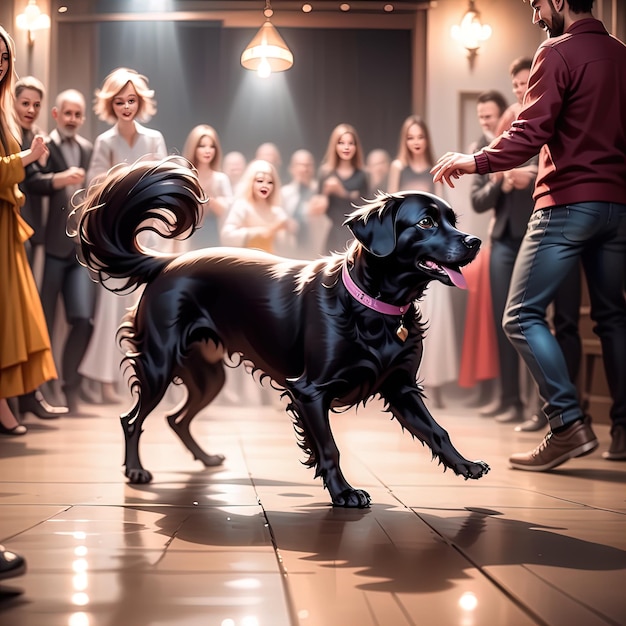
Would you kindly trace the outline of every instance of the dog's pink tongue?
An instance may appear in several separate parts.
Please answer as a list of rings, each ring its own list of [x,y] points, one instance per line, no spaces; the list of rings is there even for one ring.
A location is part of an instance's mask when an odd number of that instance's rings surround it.
[[[457,271],[443,265],[442,268],[446,273],[449,277],[453,284],[457,287],[461,289],[466,289],[468,288],[466,280],[460,271]]]

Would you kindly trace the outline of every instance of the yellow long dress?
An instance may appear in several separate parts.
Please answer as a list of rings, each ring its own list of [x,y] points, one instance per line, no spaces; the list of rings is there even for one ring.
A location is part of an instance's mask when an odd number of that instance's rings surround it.
[[[25,172],[19,155],[20,147],[12,137],[8,142],[8,155],[0,141],[0,399],[17,396],[34,390],[46,381],[56,378],[57,374],[50,346],[50,341],[40,299],[26,255],[24,243],[34,232],[20,215],[20,208],[25,198],[16,185],[24,178]]]

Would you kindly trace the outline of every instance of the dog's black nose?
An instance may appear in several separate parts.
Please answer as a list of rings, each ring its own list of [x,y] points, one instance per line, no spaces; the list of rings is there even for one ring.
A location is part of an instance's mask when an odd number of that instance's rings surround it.
[[[463,240],[464,245],[468,248],[470,249],[474,249],[479,247],[482,243],[480,239],[479,238],[472,235],[466,235]]]

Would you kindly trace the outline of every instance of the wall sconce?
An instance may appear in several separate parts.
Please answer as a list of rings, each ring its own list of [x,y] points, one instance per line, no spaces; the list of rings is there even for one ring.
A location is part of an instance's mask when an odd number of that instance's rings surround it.
[[[453,26],[451,30],[452,37],[459,42],[467,51],[470,67],[473,67],[474,61],[480,47],[483,42],[490,38],[492,31],[490,26],[481,22],[480,18],[480,14],[476,8],[474,0],[469,0],[469,7],[462,19],[459,25]]]
[[[241,64],[244,68],[256,71],[260,77],[266,78],[273,72],[285,71],[293,66],[293,55],[276,29],[269,20],[273,14],[269,0],[266,0],[264,14],[266,20],[241,55]]]
[[[34,36],[33,32],[37,30],[50,29],[50,17],[46,14],[41,12],[37,4],[36,0],[29,0],[27,5],[23,13],[16,16],[16,26],[21,30],[26,30],[28,33],[28,41],[29,45],[33,45],[34,41]]]

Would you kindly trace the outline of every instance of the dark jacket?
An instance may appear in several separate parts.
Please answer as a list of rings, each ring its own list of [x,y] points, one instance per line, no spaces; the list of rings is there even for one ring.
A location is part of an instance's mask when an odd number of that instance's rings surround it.
[[[54,189],[52,182],[54,174],[65,170],[69,167],[66,162],[60,147],[59,133],[55,130],[50,133],[47,143],[50,153],[46,167],[42,168],[34,164],[28,166],[24,186],[26,194],[36,194],[42,196],[49,196],[49,210],[45,233],[45,254],[60,258],[65,258],[74,254],[76,249],[75,244],[66,232],[67,226],[67,218],[71,210],[71,199],[66,188]],[[92,143],[77,134],[75,138],[80,148],[80,166],[87,172],[93,148]]]
[[[19,185],[20,190],[25,194],[25,201],[20,210],[22,216],[31,227],[34,232],[29,241],[33,245],[42,245],[44,242],[44,230],[43,207],[42,196],[35,194],[27,193],[24,180]],[[22,135],[21,150],[30,149],[35,133],[42,133],[38,128],[35,132],[22,129]],[[28,168],[25,175],[28,176]]]

